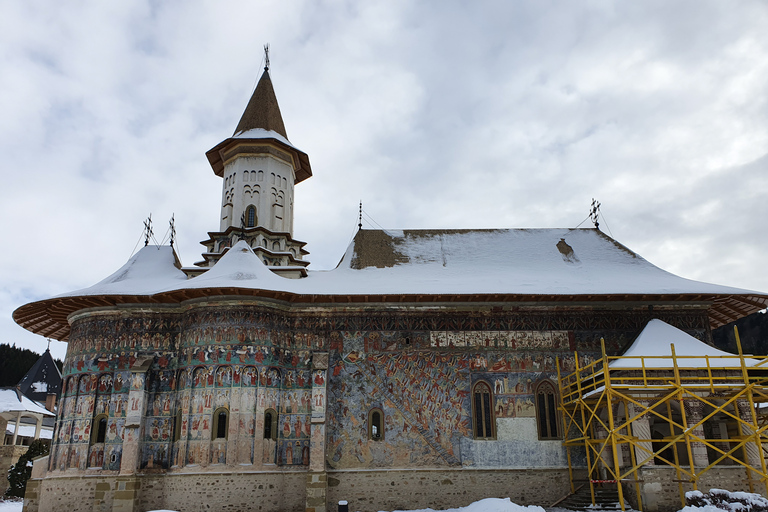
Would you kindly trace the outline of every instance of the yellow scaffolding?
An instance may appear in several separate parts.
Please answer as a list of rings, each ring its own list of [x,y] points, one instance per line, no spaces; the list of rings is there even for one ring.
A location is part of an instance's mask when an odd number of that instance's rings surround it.
[[[739,465],[744,468],[750,492],[761,492],[768,496],[768,476],[765,458],[768,446],[768,415],[762,413],[761,404],[768,402],[768,358],[744,358],[737,330],[738,356],[677,356],[671,343],[671,356],[624,357],[607,355],[602,339],[602,358],[580,368],[578,353],[575,353],[575,371],[562,376],[558,362],[558,378],[571,487],[575,489],[572,450],[584,449],[591,497],[595,505],[595,484],[617,484],[620,506],[625,509],[622,483],[633,484],[639,510],[643,510],[639,472],[646,465],[664,465],[674,467],[681,503],[685,505],[685,483],[696,490],[698,481],[704,473],[719,465]],[[706,423],[718,418],[719,431]],[[665,431],[663,437],[651,434],[651,423],[656,432]],[[727,436],[722,425],[727,424]]]

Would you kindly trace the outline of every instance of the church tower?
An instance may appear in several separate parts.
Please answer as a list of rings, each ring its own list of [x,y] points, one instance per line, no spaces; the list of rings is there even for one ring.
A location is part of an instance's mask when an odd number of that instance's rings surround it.
[[[302,258],[309,253],[303,249],[304,243],[293,239],[293,196],[294,186],[312,175],[308,155],[293,146],[288,139],[269,73],[268,58],[267,65],[232,136],[208,151],[206,155],[215,174],[223,179],[219,232],[209,232],[209,239],[200,243],[207,249],[203,256],[204,260],[195,264],[202,269],[212,266],[227,250],[240,240],[245,240],[268,267],[278,275],[294,278],[306,276],[306,267],[310,263]]]

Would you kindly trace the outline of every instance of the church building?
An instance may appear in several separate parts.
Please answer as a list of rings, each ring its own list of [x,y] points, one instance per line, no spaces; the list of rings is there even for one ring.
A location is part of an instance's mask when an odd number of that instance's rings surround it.
[[[358,511],[458,507],[489,496],[508,497],[520,504],[545,504],[570,492],[569,468],[586,466],[577,453],[569,465],[557,376],[582,366],[601,357],[601,339],[611,356],[627,349],[651,320],[658,319],[702,341],[711,343],[711,329],[767,307],[767,294],[689,280],[664,271],[597,229],[526,229],[359,230],[335,270],[316,272],[308,268],[306,244],[293,238],[294,187],[313,175],[308,155],[289,141],[269,74],[266,68],[233,134],[205,154],[215,174],[223,180],[220,212],[205,240],[201,261],[185,268],[171,246],[146,245],[112,275],[90,287],[19,307],[13,319],[27,330],[68,343],[61,396],[50,455],[35,464],[25,503],[25,511],[86,510],[142,511],[155,509],[198,510],[204,505],[228,511],[333,511],[340,499]]]

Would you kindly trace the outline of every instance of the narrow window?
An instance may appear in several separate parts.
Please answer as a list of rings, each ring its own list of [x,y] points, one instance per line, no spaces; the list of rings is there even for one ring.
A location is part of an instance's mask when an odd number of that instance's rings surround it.
[[[181,439],[181,434],[182,412],[183,411],[178,410],[176,414],[175,422],[174,427],[174,431],[173,442],[177,442]]]
[[[213,422],[212,437],[215,441],[215,439],[226,439],[228,430],[228,411],[224,408],[218,408],[214,413],[213,418]]]
[[[369,411],[368,420],[368,427],[369,439],[379,441],[384,439],[383,416],[382,410],[378,408],[374,408]]]
[[[107,427],[107,417],[101,417],[98,422],[97,430],[96,443],[104,443],[106,435]]]
[[[539,434],[539,438],[543,440],[554,439],[560,439],[560,421],[557,409],[557,395],[553,384],[549,381],[543,381],[536,387],[536,411]]]
[[[276,411],[272,409],[265,410],[264,425],[264,429],[263,438],[266,439],[276,440],[277,426],[277,415]]]
[[[473,392],[473,401],[472,401],[474,425],[474,439],[495,439],[495,422],[494,413],[492,405],[492,396],[490,386],[486,383],[481,381],[475,384]]]
[[[246,209],[246,227],[250,228],[251,227],[255,227],[257,219],[256,214],[256,210],[255,206],[251,205]]]
[[[91,433],[91,445],[95,444],[104,443],[105,441],[107,430],[107,414],[99,414],[94,418],[92,426],[93,429]]]

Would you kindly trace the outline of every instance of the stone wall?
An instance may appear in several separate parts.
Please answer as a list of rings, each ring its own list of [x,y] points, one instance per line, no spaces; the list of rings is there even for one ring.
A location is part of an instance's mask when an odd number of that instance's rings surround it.
[[[298,512],[304,510],[306,494],[306,472],[255,472],[251,473],[231,473],[140,475],[136,477],[100,476],[60,476],[29,480],[28,488],[30,492],[25,502],[24,512],[49,512],[65,510],[69,512],[111,511],[120,508],[116,498],[120,492],[118,485],[137,488],[133,511],[168,509],[183,512],[205,510],[217,510],[235,512],[255,511],[274,512]]]
[[[328,473],[328,510],[334,510],[339,500],[348,499],[351,509],[361,512],[429,507],[439,509],[462,506],[487,497],[511,498],[514,503],[547,505],[569,492],[568,469],[512,470],[463,470],[336,471]],[[243,473],[144,475],[136,477],[138,490],[134,510],[170,509],[182,512],[204,510],[284,512],[297,512],[305,510],[306,472],[255,472]],[[68,512],[92,511],[111,511],[116,503],[116,484],[126,477],[110,476],[59,476],[30,481],[30,489],[34,494],[25,503],[25,512],[44,512],[64,510]]]
[[[336,510],[336,504],[341,500],[349,501],[349,509],[362,512],[373,512],[383,510],[398,510],[429,507],[437,510],[465,506],[477,500],[490,497],[509,498],[517,504],[526,505],[534,504],[547,506],[570,492],[568,469],[541,469],[485,470],[463,469],[459,470],[377,470],[328,471],[327,510]]]
[[[673,512],[682,508],[679,487],[674,467],[660,466],[658,467],[644,467],[639,470],[638,477],[641,481],[640,490],[644,512]],[[746,475],[746,469],[740,466],[733,466],[729,467],[718,467],[710,469],[701,476],[698,482],[698,490],[706,493],[712,488],[725,489],[731,491],[750,491]],[[630,482],[624,484],[623,488],[627,501],[637,510],[638,504],[634,484]],[[766,489],[755,479],[753,492],[766,495]],[[693,490],[693,485],[689,483],[683,483],[683,492]]]

